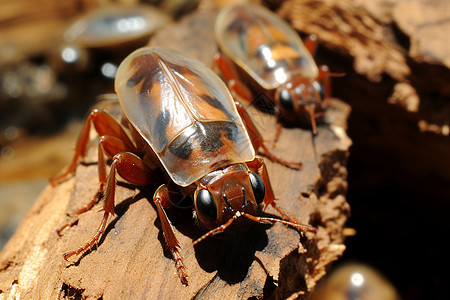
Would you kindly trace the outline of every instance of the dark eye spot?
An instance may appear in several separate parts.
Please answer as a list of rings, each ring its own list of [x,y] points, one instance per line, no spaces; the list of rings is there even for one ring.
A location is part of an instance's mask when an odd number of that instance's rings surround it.
[[[249,176],[250,182],[252,187],[254,196],[256,201],[258,205],[261,204],[264,199],[265,195],[265,187],[263,182],[259,176],[255,173],[250,171]]]
[[[280,92],[279,97],[280,104],[284,109],[288,110],[292,110],[294,109],[293,100],[291,96],[289,91],[286,89],[284,89]]]
[[[217,217],[217,207],[213,197],[211,193],[206,189],[202,189],[198,192],[196,200],[196,206],[198,214],[205,220],[213,222],[216,221]]]

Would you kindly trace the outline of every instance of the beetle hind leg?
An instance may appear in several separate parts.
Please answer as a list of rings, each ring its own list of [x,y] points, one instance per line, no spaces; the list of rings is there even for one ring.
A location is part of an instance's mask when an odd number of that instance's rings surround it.
[[[106,151],[106,156],[111,157],[115,155],[113,154],[124,152],[128,150],[126,145],[119,139],[115,137],[111,136],[101,136],[98,140],[98,167],[99,181],[100,185],[96,193],[89,203],[85,206],[76,211],[77,216],[89,210],[101,199],[104,192],[107,179],[106,174],[106,160],[105,153]],[[72,226],[77,223],[79,217],[77,217],[69,222],[65,224],[56,230],[58,236],[62,237],[62,231],[67,228]]]
[[[105,202],[103,209],[104,212],[102,220],[96,232],[92,237],[89,242],[84,245],[73,251],[68,252],[64,254],[64,259],[68,261],[68,258],[72,256],[77,255],[87,250],[92,248],[93,246],[98,244],[98,242],[106,229],[107,221],[110,214],[114,215],[114,205],[108,204],[114,201],[115,185],[116,185],[115,181],[115,177],[116,169],[114,162],[109,173],[106,192],[103,198]]]
[[[294,224],[293,226],[300,229],[304,232],[308,231],[316,233],[316,229],[309,225],[303,224],[291,217],[286,213],[276,204],[276,199],[271,184],[265,164],[263,158],[258,156],[252,161],[246,163],[249,168],[253,171],[260,177],[264,184],[266,190],[264,200],[264,208],[265,210],[269,204],[278,212],[282,219],[290,223]],[[265,218],[265,219],[274,221],[273,219]]]
[[[315,54],[317,47],[317,42],[318,44],[317,37],[315,34],[310,34],[312,35],[308,35],[303,42],[308,51],[313,55]]]
[[[287,161],[279,157],[272,153],[266,145],[265,145],[262,137],[258,130],[243,106],[237,101],[235,101],[236,106],[237,110],[243,121],[245,125],[254,148],[257,152],[261,147],[263,150],[265,155],[271,160],[287,167],[297,169],[301,168],[302,164],[301,162],[293,162]]]
[[[116,175],[118,174],[132,184],[140,185],[144,185],[152,183],[155,181],[156,175],[155,171],[151,169],[145,164],[143,160],[136,155],[130,152],[122,152],[114,155],[113,160],[108,177],[107,177],[102,199],[104,202],[102,210],[104,212],[102,220],[96,232],[87,243],[75,250],[64,254],[66,260],[70,257],[82,253],[96,245],[97,245],[101,237],[104,233],[106,229],[108,219],[110,215],[114,216],[114,203],[116,183]]]
[[[53,186],[75,172],[79,160],[85,158],[87,152],[87,148],[91,128],[91,124],[93,124],[99,136],[111,136],[121,140],[124,146],[130,151],[135,151],[135,147],[128,137],[128,136],[121,126],[111,115],[104,111],[99,109],[93,109],[90,113],[85,122],[82,131],[81,131],[77,141],[75,153],[71,163],[67,169],[62,173],[51,178],[50,182]]]

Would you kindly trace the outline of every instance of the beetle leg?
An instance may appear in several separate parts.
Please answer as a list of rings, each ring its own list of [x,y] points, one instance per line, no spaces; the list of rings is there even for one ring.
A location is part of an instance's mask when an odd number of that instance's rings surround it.
[[[78,138],[75,154],[71,163],[66,171],[50,179],[50,183],[54,185],[61,180],[73,173],[74,173],[79,159],[86,157],[87,147],[91,126],[91,122],[92,122],[97,132],[100,136],[107,135],[120,139],[129,151],[134,151],[135,147],[128,137],[126,133],[120,125],[111,115],[104,111],[97,109],[93,109],[86,120],[82,130]]]
[[[226,56],[221,53],[216,53],[214,57],[214,62],[223,77],[227,83],[229,90],[233,93],[233,97],[237,96],[245,100],[249,103],[253,103],[253,94],[250,90],[241,80],[238,72],[235,66]]]
[[[167,244],[171,251],[175,261],[176,265],[177,272],[181,280],[182,284],[188,285],[188,275],[181,256],[180,251],[180,245],[176,237],[172,226],[164,209],[171,205],[169,198],[169,193],[167,185],[163,184],[156,191],[153,197],[153,200],[157,208],[158,215],[160,219],[165,239]]]
[[[310,34],[312,35],[307,36],[304,41],[303,40],[305,46],[309,52],[313,55],[315,54],[317,47],[317,36],[314,34]]]
[[[267,170],[266,166],[262,157],[256,156],[254,160],[246,163],[248,167],[260,177],[263,182],[265,187],[264,210],[270,205],[277,211],[284,220],[300,225],[305,228],[307,227],[312,228],[311,226],[300,223],[296,220],[285,213],[281,208],[277,206],[275,201],[277,200],[274,195],[270,180],[269,179]],[[313,229],[310,230],[313,231]]]
[[[264,209],[270,204],[274,206],[275,208],[275,203],[276,199],[269,179],[267,170],[266,166],[262,157],[258,156],[256,156],[254,160],[251,161],[246,163],[248,167],[260,177],[264,184],[265,190],[264,204]]]
[[[322,83],[324,89],[325,95],[324,99],[326,99],[330,97],[331,93],[331,87],[330,80],[331,74],[329,68],[325,65],[321,65],[319,68],[319,72],[318,76],[316,80]],[[341,74],[334,74],[332,75],[339,76],[344,76]]]
[[[73,255],[77,255],[89,249],[96,244],[97,244],[100,238],[104,232],[106,228],[108,218],[110,214],[114,215],[114,199],[115,189],[116,181],[115,183],[116,169],[116,165],[114,162],[111,167],[107,182],[106,188],[106,192],[103,198],[104,200],[104,205],[102,211],[104,211],[103,217],[99,227],[94,235],[88,243],[74,251],[68,252],[64,254],[64,259],[66,260]]]
[[[280,119],[278,118],[277,117],[277,122],[276,124],[274,140],[273,139],[272,147],[274,148],[281,134],[281,132],[283,127]]]
[[[297,162],[290,162],[282,159],[278,157],[270,151],[264,143],[263,139],[261,135],[257,129],[255,125],[246,111],[242,104],[237,101],[235,101],[236,106],[237,110],[243,121],[245,125],[255,151],[257,151],[261,148],[263,149],[266,156],[273,161],[288,167],[297,169],[301,167],[303,163]]]
[[[149,168],[139,157],[132,153],[128,152],[123,152],[114,155],[112,164],[106,182],[106,187],[104,188],[103,205],[102,211],[104,212],[102,220],[96,232],[88,243],[74,251],[68,252],[63,255],[66,260],[73,255],[77,255],[91,248],[97,243],[105,231],[109,215],[114,215],[114,202],[116,182],[116,173],[131,183],[138,185],[145,185],[153,182],[155,178],[155,171]]]
[[[113,136],[100,136],[98,144],[98,169],[99,179],[100,185],[95,195],[88,204],[84,207],[76,211],[76,216],[89,210],[90,210],[103,194],[106,183],[107,177],[106,175],[105,152],[108,157],[113,157],[115,154],[128,151],[127,146],[123,142],[123,141]],[[56,230],[58,235],[61,236],[61,232],[65,229],[74,225],[78,220],[76,217],[74,220],[62,226]]]

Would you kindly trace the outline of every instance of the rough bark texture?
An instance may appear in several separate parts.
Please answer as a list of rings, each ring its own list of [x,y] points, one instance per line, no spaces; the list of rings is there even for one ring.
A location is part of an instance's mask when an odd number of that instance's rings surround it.
[[[353,142],[348,168],[349,193],[347,198],[352,208],[352,217],[349,224],[358,231],[357,237],[348,241],[344,258],[366,262],[376,267],[392,280],[403,299],[445,299],[450,296],[445,284],[448,280],[448,270],[440,264],[433,264],[417,258],[434,257],[448,265],[444,236],[448,236],[450,229],[448,214],[450,207],[450,141],[449,137],[450,111],[450,91],[448,81],[450,77],[450,56],[448,35],[450,8],[450,1],[402,0],[346,0],[300,1],[292,0],[279,4],[272,1],[274,9],[291,22],[296,29],[306,34],[315,33],[321,42],[316,57],[318,62],[327,64],[333,72],[344,72],[346,76],[333,79],[333,95],[347,101],[352,107],[348,133]],[[427,244],[420,252],[411,249],[412,243]]]
[[[275,151],[287,159],[302,160],[304,167],[299,172],[268,162],[268,168],[278,201],[278,205],[302,222],[311,223],[319,229],[316,238],[301,238],[297,231],[278,224],[272,226],[256,224],[242,233],[211,238],[197,246],[182,252],[190,277],[189,287],[182,286],[175,272],[174,262],[165,248],[161,227],[151,200],[155,186],[138,189],[120,184],[116,192],[116,216],[110,220],[108,227],[97,248],[74,259],[73,263],[66,262],[61,255],[67,251],[73,250],[88,240],[99,225],[101,202],[79,217],[78,223],[65,231],[63,237],[59,238],[54,230],[71,219],[75,211],[87,203],[97,188],[97,164],[80,165],[74,177],[54,187],[48,186],[36,203],[19,229],[0,254],[0,290],[6,295],[46,299],[82,297],[88,299],[174,298],[183,299],[196,298],[203,299],[260,297],[264,295],[285,298],[295,293],[299,295],[311,289],[326,272],[326,267],[340,256],[345,248],[343,244],[343,227],[349,212],[349,207],[344,199],[347,152],[350,143],[342,127],[349,111],[348,106],[334,99],[326,116],[338,122],[321,128],[313,143],[310,131],[298,129],[284,129]],[[177,236],[183,246],[187,246],[202,233],[193,222],[191,210],[170,210],[169,216],[175,227]],[[251,108],[252,116],[264,122],[265,138],[273,138],[275,124],[274,119]],[[91,150],[90,158],[95,161],[95,149]],[[266,212],[275,215],[274,211],[269,207]],[[313,148],[316,144],[316,156]]]
[[[323,123],[314,139],[309,129],[284,128],[274,151],[285,159],[304,162],[302,170],[293,170],[267,161],[269,175],[281,208],[300,221],[319,228],[316,236],[301,237],[297,231],[279,224],[269,225],[255,224],[237,235],[224,234],[207,240],[182,252],[190,277],[189,287],[182,286],[175,272],[174,262],[166,250],[161,227],[151,200],[155,187],[136,188],[121,183],[116,192],[116,216],[110,219],[107,229],[97,248],[75,258],[71,264],[63,260],[62,254],[84,244],[99,226],[101,202],[79,217],[78,223],[64,232],[60,239],[54,230],[74,217],[74,212],[88,202],[97,189],[97,164],[79,165],[75,176],[55,187],[48,186],[36,202],[26,219],[0,254],[0,290],[4,295],[46,299],[65,298],[107,299],[156,298],[201,299],[267,297],[284,298],[292,296],[302,298],[326,272],[326,268],[344,252],[344,225],[350,210],[344,196],[346,189],[346,163],[351,142],[345,132],[349,106],[332,98]],[[208,63],[216,50],[212,34],[214,15],[200,13],[188,17],[159,34],[179,49]],[[203,233],[193,222],[191,209],[175,210],[168,212],[182,246],[186,246]],[[272,141],[275,131],[275,118],[249,107],[250,114],[266,140]],[[186,24],[196,24],[204,31],[189,29]],[[89,156],[94,163],[96,155],[94,148]],[[152,43],[168,47],[156,38]],[[265,213],[277,215],[270,206]],[[196,35],[199,41],[192,40]]]
[[[83,255],[73,264],[65,263],[61,254],[84,243],[97,227],[102,215],[97,212],[101,204],[81,216],[78,224],[67,230],[60,239],[54,230],[72,218],[75,211],[90,199],[97,187],[96,165],[80,165],[76,176],[54,188],[48,187],[37,201],[20,228],[0,254],[0,289],[2,294],[27,298],[156,298],[213,298],[221,296],[243,298],[262,295],[275,298],[302,298],[326,272],[326,267],[343,253],[343,226],[350,209],[343,196],[346,189],[346,163],[350,142],[345,133],[349,107],[336,99],[327,112],[325,123],[313,141],[310,131],[294,128],[284,129],[275,151],[287,159],[300,159],[305,167],[299,172],[268,162],[269,173],[281,207],[303,222],[315,225],[319,229],[316,239],[301,238],[296,231],[277,224],[273,226],[254,225],[242,238],[224,236],[207,240],[193,249],[183,252],[190,276],[190,287],[182,287],[174,271],[174,264],[165,248],[160,224],[150,200],[154,187],[138,190],[123,184],[118,190],[116,213],[97,249]],[[349,133],[355,142],[351,157],[354,206],[358,208],[357,225],[367,224],[359,238],[365,244],[359,256],[376,262],[395,282],[405,299],[414,299],[419,287],[425,287],[421,298],[437,298],[436,286],[443,286],[441,265],[422,262],[417,257],[447,257],[444,245],[438,244],[449,230],[448,215],[450,152],[449,133],[450,113],[448,19],[450,7],[449,1],[405,0],[292,0],[284,2],[269,0],[265,3],[286,19],[301,33],[317,33],[320,43],[316,57],[318,62],[328,64],[333,73],[346,73],[344,77],[333,78],[333,94],[351,104],[352,114],[349,120]],[[151,44],[178,48],[210,65],[216,45],[211,33],[216,3],[201,1],[199,9],[202,13],[189,16],[158,34]],[[200,234],[192,220],[190,210],[170,212],[181,245],[187,245]],[[273,118],[249,108],[253,117],[267,139],[272,140],[275,123]],[[408,195],[377,189],[386,181],[405,187]],[[420,237],[427,237],[419,253],[409,246]],[[28,45],[44,45],[25,36],[23,40]],[[11,1],[4,14],[13,12],[15,7]],[[41,10],[47,6],[32,4]],[[16,37],[15,30],[7,38]],[[72,13],[69,8],[62,17]]]
[[[345,100],[352,106],[352,114],[350,136],[356,136],[359,148],[354,152],[358,159],[373,174],[366,176],[373,178],[374,170],[381,177],[390,176],[403,185],[408,186],[418,191],[426,188],[437,197],[450,197],[450,190],[442,182],[450,182],[450,157],[445,154],[450,152],[450,144],[448,139],[450,119],[450,92],[448,81],[450,74],[450,55],[447,30],[449,25],[450,3],[446,1],[402,0],[343,0],[301,1],[294,0],[284,2],[278,9],[279,14],[289,20],[294,28],[307,34],[316,33],[322,45],[318,52],[318,60],[327,63],[333,72],[344,72],[347,76],[333,79],[333,94]],[[400,173],[386,174],[385,170],[377,170],[381,166],[392,164],[392,169],[400,170]],[[407,170],[409,176],[402,176],[402,170]],[[419,183],[411,185],[411,178]]]

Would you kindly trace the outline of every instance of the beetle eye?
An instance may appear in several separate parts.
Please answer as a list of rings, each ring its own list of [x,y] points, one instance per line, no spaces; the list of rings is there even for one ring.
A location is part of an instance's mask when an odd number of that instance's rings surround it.
[[[320,96],[322,100],[325,98],[325,92],[324,88],[322,84],[316,81],[314,81],[313,84],[314,88],[316,89]]]
[[[293,100],[290,93],[287,89],[282,89],[279,95],[279,100],[282,107],[287,110],[293,110],[294,106],[293,104]]]
[[[263,182],[259,176],[255,173],[250,171],[249,176],[250,182],[252,187],[254,196],[256,201],[258,205],[261,204],[264,199],[265,195],[265,187]]]
[[[217,218],[217,209],[216,204],[212,195],[207,189],[202,189],[198,192],[196,200],[196,205],[198,213],[202,216],[202,218],[208,221],[214,222]]]

